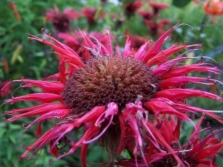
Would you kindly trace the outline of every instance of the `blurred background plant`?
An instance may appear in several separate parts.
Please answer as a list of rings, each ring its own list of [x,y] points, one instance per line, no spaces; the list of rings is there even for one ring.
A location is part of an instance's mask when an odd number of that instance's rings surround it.
[[[4,88],[0,93],[0,103],[11,96],[26,94],[28,90],[17,89],[20,85],[14,83],[10,83],[11,80],[23,77],[35,79],[41,79],[57,72],[58,63],[57,58],[49,47],[44,46],[40,43],[28,40],[28,34],[39,35],[43,27],[45,32],[50,33],[57,38],[76,50],[81,55],[82,40],[78,36],[78,29],[82,29],[90,33],[103,43],[102,32],[109,28],[116,41],[122,44],[128,35],[134,49],[138,49],[147,40],[151,40],[155,41],[163,32],[178,22],[184,23],[189,26],[181,26],[172,34],[172,39],[167,42],[166,47],[171,45],[174,42],[191,44],[194,43],[202,43],[202,49],[189,54],[188,56],[203,56],[204,61],[216,63],[205,57],[209,57],[222,64],[223,60],[223,36],[222,32],[223,26],[223,1],[219,0],[185,0],[181,1],[177,0],[116,0],[68,0],[64,1],[56,0],[50,0],[46,1],[42,0],[35,1],[29,0],[16,0],[12,1],[4,0],[0,0],[0,88]],[[35,132],[29,131],[25,132],[21,132],[22,126],[27,122],[21,121],[11,124],[4,123],[4,115],[0,117],[0,164],[5,167],[9,167],[15,164],[19,167],[27,167],[36,165],[38,167],[44,166],[58,167],[56,166],[76,167],[80,166],[79,159],[79,152],[75,152],[73,156],[67,157],[50,164],[48,163],[52,157],[48,153],[47,149],[42,150],[36,157],[30,160],[21,160],[17,163],[19,157],[25,149],[25,145],[31,144],[35,139],[33,136]],[[102,148],[97,146],[90,148],[88,155],[89,166],[97,166],[99,165],[91,162],[102,162],[107,160]],[[195,103],[205,108],[215,110],[222,110],[223,106],[212,102],[208,102],[204,100],[196,100],[190,99],[188,103]],[[189,124],[184,124],[181,136],[183,142],[188,136],[192,128]],[[215,86],[201,88],[216,94],[222,94],[222,86],[214,85]],[[32,106],[32,104],[27,102],[22,102],[13,106],[19,108]],[[1,114],[7,110],[11,110],[12,106],[4,105],[0,109]],[[213,128],[220,126],[214,123],[211,119],[207,119]],[[217,161],[219,166],[223,166],[223,161],[220,155]],[[38,89],[31,89],[30,92],[38,92]],[[43,126],[46,129],[51,126],[47,124]],[[221,75],[217,80],[223,80]]]

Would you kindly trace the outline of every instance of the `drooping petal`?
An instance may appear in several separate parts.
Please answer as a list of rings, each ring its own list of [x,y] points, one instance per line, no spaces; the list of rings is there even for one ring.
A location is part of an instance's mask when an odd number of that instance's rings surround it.
[[[48,103],[54,101],[59,101],[57,100],[61,101],[62,100],[62,96],[57,94],[49,93],[32,93],[34,94],[23,95],[25,96],[12,97],[12,98],[5,101],[7,103],[12,103],[20,101],[40,101],[38,102]]]
[[[7,122],[11,122],[21,118],[34,116],[38,115],[42,115],[48,113],[48,112],[60,109],[68,109],[67,106],[66,106],[62,104],[57,104],[45,103],[47,104],[42,104],[37,106],[23,109],[19,109],[11,111],[7,111],[6,114],[8,115],[12,115],[14,116],[6,120]]]
[[[63,90],[64,86],[62,83],[58,82],[51,82],[39,80],[23,79],[23,78],[20,80],[15,80],[12,82],[23,82],[27,84],[20,86],[24,88],[25,87],[31,87],[36,86],[44,90],[45,92],[50,93],[59,93]]]
[[[175,115],[180,118],[184,120],[190,121],[190,120],[187,115],[178,111],[169,105],[165,102],[160,101],[155,99],[154,99],[152,100],[151,100],[145,103],[145,105],[148,109],[152,110],[155,114],[171,114]]]
[[[52,127],[52,128],[45,133],[35,142],[31,145],[27,147],[27,149],[21,156],[21,158],[25,158],[31,150],[36,149],[36,151],[34,152],[36,152],[46,145],[48,143],[53,140],[57,139],[58,138],[62,138],[64,135],[65,134],[69,132],[74,128],[75,124],[74,123],[70,123],[68,124],[64,124]]]
[[[161,81],[161,83],[159,83],[159,87],[160,86],[164,89],[168,88],[169,87],[174,87],[172,86],[176,87],[183,86],[188,83],[196,83],[206,85],[213,85],[213,81],[212,83],[203,82],[201,82],[209,79],[205,78],[198,77],[186,76],[180,76],[178,77],[172,77],[168,79]]]
[[[84,144],[83,146],[82,144],[81,153],[81,163],[83,167],[87,167],[86,158],[87,154],[88,144]]]
[[[48,35],[44,33],[43,34],[43,35],[54,42],[55,44],[52,43],[44,39],[39,38],[35,36],[32,36],[28,38],[31,40],[36,40],[41,42],[52,47],[55,51],[58,54],[65,59],[66,62],[70,62],[70,64],[73,64],[77,66],[82,67],[84,64],[81,60],[78,54],[70,48],[67,46],[61,43],[57,40],[49,35]]]
[[[58,119],[62,119],[66,117],[67,115],[68,117],[69,111],[68,109],[56,109],[58,110],[54,110],[52,111],[47,113],[40,116],[29,124],[26,128],[27,129],[31,127],[31,126],[37,122],[41,122],[47,119],[58,118]]]
[[[156,93],[156,97],[162,97],[170,99],[174,101],[178,99],[184,99],[192,97],[200,97],[207,98],[223,102],[223,100],[220,96],[210,93],[200,90],[186,89],[176,88],[174,89],[174,88],[172,89],[162,90]]]
[[[172,68],[169,72],[162,76],[162,79],[165,79],[173,77],[181,76],[186,75],[192,72],[211,72],[217,74],[219,74],[220,70],[216,67],[201,66],[204,64],[200,63],[202,64],[194,64],[185,66],[177,67]]]

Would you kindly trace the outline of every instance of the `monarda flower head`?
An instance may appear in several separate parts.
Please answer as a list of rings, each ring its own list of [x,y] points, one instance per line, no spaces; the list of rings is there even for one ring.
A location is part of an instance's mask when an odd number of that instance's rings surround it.
[[[105,12],[103,12],[100,8],[96,8],[86,7],[82,9],[82,16],[84,16],[86,18],[89,25],[93,25],[97,23],[98,19],[101,18],[101,19],[104,18],[105,14]]]
[[[203,109],[186,104],[185,99],[193,97],[198,97],[211,99],[223,102],[222,98],[217,95],[201,90],[186,88],[185,84],[192,83],[204,85],[210,85],[219,81],[209,78],[187,76],[187,74],[194,72],[208,72],[217,74],[221,71],[217,68],[203,62],[188,65],[184,65],[184,62],[193,58],[187,57],[183,53],[174,58],[169,58],[174,54],[183,49],[193,50],[201,45],[197,44],[191,45],[179,45],[175,44],[162,51],[162,45],[169,36],[171,32],[180,25],[176,25],[163,34],[155,43],[147,42],[141,46],[137,52],[131,50],[131,44],[128,37],[122,53],[118,45],[113,50],[110,32],[107,30],[105,35],[107,40],[103,45],[96,39],[88,35],[84,32],[80,31],[83,39],[85,48],[91,52],[91,57],[85,62],[82,61],[76,51],[61,43],[49,35],[43,33],[44,39],[34,36],[29,37],[32,40],[36,40],[52,47],[56,54],[60,55],[59,72],[43,80],[33,80],[23,78],[12,82],[24,82],[23,88],[28,87],[38,87],[44,91],[41,93],[34,93],[11,98],[4,102],[8,104],[23,101],[30,101],[39,102],[39,104],[33,107],[16,109],[5,113],[11,116],[6,122],[10,122],[27,117],[39,116],[24,128],[28,129],[38,122],[36,134],[39,138],[32,145],[28,146],[26,150],[21,156],[21,158],[27,157],[30,152],[33,156],[46,145],[50,145],[50,152],[58,159],[74,153],[77,148],[81,148],[81,162],[84,167],[88,166],[86,160],[88,145],[92,143],[97,142],[107,150],[110,160],[111,166],[114,162],[116,157],[126,150],[132,158],[135,166],[138,166],[139,159],[144,166],[149,166],[146,153],[149,146],[158,148],[156,153],[164,154],[163,150],[167,150],[169,155],[172,155],[179,165],[185,166],[174,150],[164,138],[162,133],[155,128],[154,122],[149,118],[152,117],[155,119],[166,115],[170,115],[180,120],[191,121],[187,113],[204,113],[220,121],[223,121],[210,110]],[[50,121],[57,118],[59,122],[43,134],[41,132],[41,124],[45,121]],[[57,147],[57,142],[66,140],[69,144],[70,150],[62,154]],[[79,129],[83,130],[81,137],[76,141],[66,136],[69,133]],[[159,145],[163,146],[162,150]]]
[[[48,9],[46,12],[46,19],[47,21],[51,21],[53,24],[55,28],[58,32],[65,32],[69,31],[70,21],[73,20],[77,19],[79,16],[80,15],[71,8],[67,8],[62,12],[61,13],[55,4],[54,9]]]
[[[136,0],[136,1],[124,3],[124,8],[126,16],[133,16],[138,9],[143,5],[141,1],[142,0]]]
[[[201,124],[204,118],[204,116],[201,117],[195,127],[194,131],[189,138],[186,144],[182,145],[179,138],[180,136],[180,130],[181,120],[176,121],[176,119],[172,116],[168,117],[164,117],[158,118],[156,122],[153,127],[151,125],[151,132],[155,129],[161,133],[161,139],[168,143],[170,147],[174,150],[176,154],[181,160],[186,167],[217,167],[216,160],[217,155],[223,146],[223,141],[219,141],[219,139],[213,136],[219,132],[219,130],[215,130],[202,139],[199,134],[210,129],[210,126],[204,129],[200,129]],[[150,167],[176,166],[179,164],[174,157],[167,151],[162,143],[159,143],[159,145],[155,145],[152,143],[149,145],[145,146],[144,152],[146,160]],[[135,162],[134,158],[130,159],[123,159],[114,163],[117,165],[125,167],[135,167]],[[142,159],[138,158],[137,162],[139,167],[144,167],[146,166]],[[159,151],[161,148],[162,152]]]

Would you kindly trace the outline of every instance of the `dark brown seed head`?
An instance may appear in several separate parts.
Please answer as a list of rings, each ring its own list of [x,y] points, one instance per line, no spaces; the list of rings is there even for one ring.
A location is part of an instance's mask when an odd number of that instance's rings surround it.
[[[73,72],[70,76],[66,84],[65,88],[63,92],[63,98],[64,102],[70,109],[76,113],[85,112],[90,111],[93,107],[102,105],[106,105],[110,102],[115,102],[119,107],[119,109],[123,109],[128,102],[134,102],[139,99],[144,102],[153,97],[158,89],[158,81],[157,77],[153,76],[149,67],[141,62],[130,57],[106,56],[101,57],[92,58],[88,60],[85,66]]]
[[[70,21],[68,16],[67,15],[62,13],[59,13],[54,16],[52,21],[54,26],[56,29],[57,30],[60,32],[67,32],[69,29],[69,25]]]

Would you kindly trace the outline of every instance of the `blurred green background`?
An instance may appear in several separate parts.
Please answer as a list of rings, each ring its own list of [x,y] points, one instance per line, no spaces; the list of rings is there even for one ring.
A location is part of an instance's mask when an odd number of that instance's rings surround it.
[[[16,0],[12,1],[4,0],[0,0],[0,89],[3,85],[3,82],[21,78],[22,77],[36,79],[40,79],[55,73],[58,71],[58,61],[51,48],[44,45],[38,42],[28,40],[28,34],[32,34],[37,36],[41,36],[41,29],[44,28],[46,33],[50,33],[55,37],[57,32],[51,22],[46,20],[46,9],[53,9],[56,4],[61,12],[68,7],[73,8],[77,13],[81,13],[83,8],[87,7],[98,8],[94,17],[95,23],[91,24],[87,21],[86,17],[82,16],[75,20],[71,20],[71,30],[83,29],[89,32],[94,31],[105,31],[106,27],[110,29],[113,35],[119,37],[130,34],[137,35],[155,41],[159,35],[156,28],[152,28],[145,24],[141,15],[137,12],[126,14],[125,4],[134,0],[112,1],[103,2],[99,0],[40,0],[36,1],[32,0]],[[152,0],[155,2],[163,2],[167,3],[169,7],[161,11],[157,17],[151,20],[153,23],[157,23],[161,20],[168,20],[169,24],[161,30],[164,31],[179,22],[186,24],[181,26],[174,31],[170,40],[168,40],[164,47],[167,47],[176,42],[190,44],[199,43],[203,44],[201,50],[192,53],[188,56],[206,56],[214,59],[222,65],[223,59],[223,19],[222,15],[216,16],[207,15],[202,8],[203,1],[198,5],[189,0],[179,1],[173,0]],[[34,133],[35,129],[33,127],[24,133],[22,125],[27,123],[31,120],[24,119],[8,124],[4,123],[4,115],[0,115],[0,166],[5,167],[10,167],[14,165],[18,167],[29,167],[33,166],[40,167],[61,167],[80,167],[79,159],[80,149],[71,156],[66,157],[51,164],[48,163],[53,157],[48,154],[48,149],[43,149],[37,156],[30,160],[23,159],[17,163],[19,157],[24,151],[26,145],[30,145],[35,140]],[[100,166],[92,162],[102,162],[107,160],[107,156],[105,152],[102,148],[96,146],[92,146],[88,154],[88,158],[89,166]],[[207,109],[218,110],[223,110],[223,104],[199,99],[191,99],[188,102]],[[5,95],[0,96],[0,105],[6,99],[10,98],[10,93],[16,96],[32,92],[39,91],[33,88],[28,90],[17,89],[20,85],[16,83],[11,86],[10,91]],[[27,102],[21,102],[11,105],[4,105],[0,107],[0,114],[13,108],[21,108],[33,105]],[[221,95],[223,90],[221,85],[216,85],[212,87],[208,86],[200,88]],[[181,135],[183,139],[187,137],[192,128],[189,124],[184,124],[184,130]],[[142,0],[143,4],[139,10],[151,11],[147,0]],[[123,46],[124,38],[116,38],[115,40]],[[219,166],[223,166],[223,161],[221,156],[218,160]],[[223,81],[222,75],[214,78]],[[49,128],[51,124],[44,124],[45,129]],[[220,125],[213,123],[213,127],[219,127]],[[215,61],[205,60],[216,65]],[[16,4],[16,9],[9,5]],[[103,12],[104,17],[100,17]]]

